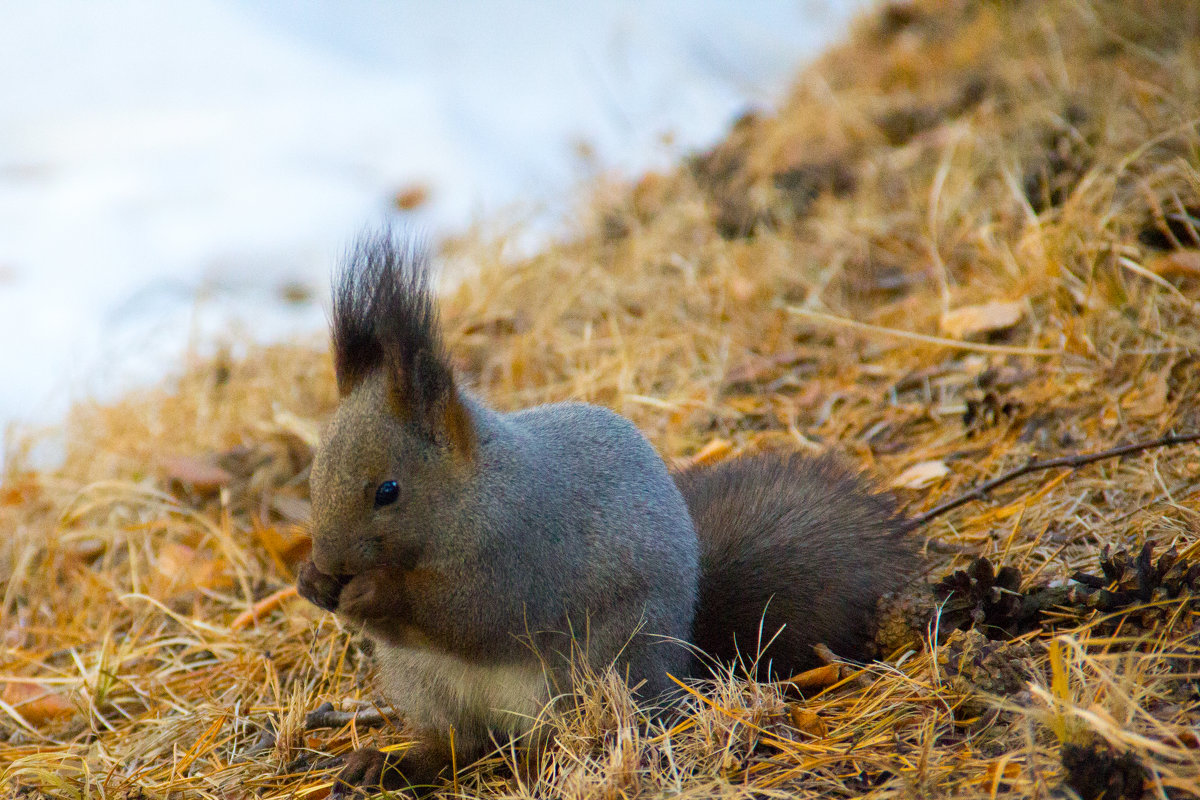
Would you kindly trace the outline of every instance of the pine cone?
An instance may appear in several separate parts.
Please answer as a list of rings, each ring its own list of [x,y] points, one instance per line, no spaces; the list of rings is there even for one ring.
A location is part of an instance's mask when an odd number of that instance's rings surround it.
[[[1029,628],[1020,587],[1020,573],[1015,567],[1005,566],[997,572],[986,557],[979,557],[965,570],[958,570],[934,585],[935,598],[943,602],[940,626],[948,631],[956,629],[965,630],[980,626],[992,638],[1006,638],[1017,635]]]
[[[902,650],[920,649],[937,609],[934,599],[927,586],[921,584],[901,593],[887,593],[880,599],[877,612],[878,622],[875,637],[876,651],[881,658]]]
[[[966,570],[958,570],[934,585],[934,596],[943,603],[939,627],[944,637],[954,630],[978,629],[992,639],[1010,638],[1043,625],[1054,627],[1061,625],[1075,626],[1095,610],[1108,616],[1098,625],[1103,631],[1131,625],[1146,629],[1158,626],[1177,611],[1166,601],[1186,599],[1192,609],[1200,612],[1200,565],[1180,558],[1175,547],[1153,560],[1154,542],[1145,543],[1136,557],[1126,548],[1111,554],[1106,546],[1100,559],[1101,576],[1078,571],[1072,577],[1072,586],[1036,586],[1020,591],[1020,573],[1011,565],[996,571],[986,557],[977,558]]]
[[[1027,642],[999,642],[991,640],[978,630],[955,630],[937,651],[937,660],[942,676],[963,699],[957,713],[964,717],[980,716],[987,707],[985,696],[1010,696],[1022,691],[1034,673],[1033,652]]]
[[[1154,542],[1146,542],[1135,559],[1128,550],[1123,548],[1110,556],[1109,547],[1105,546],[1100,564],[1103,577],[1078,571],[1071,578],[1089,589],[1097,590],[1094,603],[1097,609],[1105,612],[1119,610],[1127,606],[1177,598],[1184,594],[1194,594],[1200,586],[1200,564],[1191,565],[1186,559],[1179,559],[1177,548],[1172,547],[1154,563],[1153,556]]]
[[[1062,746],[1061,758],[1065,773],[1063,782],[1083,800],[1139,800],[1144,794],[1146,771],[1133,751],[1118,755],[1105,743],[1097,741],[1089,745],[1067,743]]]

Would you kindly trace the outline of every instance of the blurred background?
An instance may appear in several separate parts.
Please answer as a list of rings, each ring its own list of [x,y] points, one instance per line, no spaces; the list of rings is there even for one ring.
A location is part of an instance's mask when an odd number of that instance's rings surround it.
[[[103,1],[29,0],[4,4],[0,46],[0,429],[52,422],[80,397],[104,397],[171,373],[185,353],[225,342],[268,341],[320,332],[324,325],[329,271],[349,238],[366,226],[396,219],[437,239],[488,221],[519,224],[528,245],[559,232],[576,204],[575,186],[599,173],[634,176],[715,141],[736,115],[775,103],[799,67],[843,33],[868,0],[757,0],[747,3],[690,0],[559,2],[364,0],[283,3],[260,0]]]

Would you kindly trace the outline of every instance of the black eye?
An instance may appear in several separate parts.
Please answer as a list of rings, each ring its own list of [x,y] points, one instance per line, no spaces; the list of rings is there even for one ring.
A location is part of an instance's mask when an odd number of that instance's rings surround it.
[[[396,481],[391,480],[381,483],[377,489],[375,497],[375,506],[379,507],[388,505],[396,501],[399,495],[399,488]]]

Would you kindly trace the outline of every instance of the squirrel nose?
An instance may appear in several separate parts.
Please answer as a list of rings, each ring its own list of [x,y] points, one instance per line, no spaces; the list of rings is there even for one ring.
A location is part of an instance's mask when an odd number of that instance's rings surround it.
[[[345,570],[344,560],[329,551],[328,547],[318,540],[314,538],[311,556],[311,560],[318,570],[325,575],[336,576],[343,574]]]

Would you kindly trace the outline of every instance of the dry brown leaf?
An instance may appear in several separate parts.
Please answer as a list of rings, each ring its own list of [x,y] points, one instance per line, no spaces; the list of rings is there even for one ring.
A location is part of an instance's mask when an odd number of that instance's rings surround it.
[[[108,548],[107,542],[102,539],[83,539],[72,544],[69,550],[70,555],[83,563],[87,564],[92,562],[97,558],[104,554]]]
[[[754,294],[758,287],[757,283],[748,279],[736,276],[730,279],[730,291],[736,299],[743,301],[749,300]]]
[[[725,382],[729,384],[756,383],[771,379],[790,368],[807,361],[812,362],[817,358],[812,348],[794,348],[767,356],[753,355],[737,366],[729,370],[725,377]]]
[[[214,492],[233,481],[233,475],[227,471],[204,459],[187,456],[164,456],[157,459],[166,479],[179,481],[200,492]]]
[[[990,764],[986,771],[984,781],[985,785],[992,784],[999,780],[1004,779],[1010,780],[1017,777],[1021,773],[1022,765],[1016,761],[1000,761]]]
[[[1156,418],[1168,407],[1169,383],[1165,374],[1160,373],[1143,377],[1138,387],[1130,398],[1129,408],[1132,413],[1143,418]]]
[[[693,465],[701,465],[713,463],[721,460],[733,450],[734,446],[732,442],[718,438],[710,441],[706,444],[691,458],[690,463]]]
[[[1150,271],[1164,278],[1179,277],[1200,277],[1200,250],[1177,250],[1152,259],[1145,265]]]
[[[757,396],[743,395],[741,396],[731,397],[726,400],[726,405],[730,408],[742,414],[747,415],[761,412],[764,403],[763,399]]]
[[[944,462],[937,460],[931,460],[916,464],[905,470],[890,483],[892,488],[918,489],[930,486],[949,474],[949,469]]]
[[[32,501],[40,495],[41,487],[35,480],[24,480],[0,487],[0,506],[18,506]]]
[[[159,548],[156,564],[158,579],[155,583],[156,593],[189,591],[198,588],[224,588],[232,582],[225,573],[222,561],[206,556],[195,548],[175,542],[168,542]]]
[[[824,688],[836,684],[841,678],[840,665],[836,664],[828,664],[802,672],[783,682],[800,689]]]
[[[1009,329],[1017,324],[1024,315],[1025,307],[1023,302],[990,302],[984,304],[961,307],[948,312],[941,317],[940,324],[942,333],[950,338],[961,339],[980,334],[997,332]]]
[[[415,210],[423,206],[428,202],[430,195],[430,187],[422,183],[413,183],[398,190],[393,197],[393,203],[396,208],[403,211]]]
[[[30,724],[36,726],[48,720],[74,713],[76,709],[61,695],[49,688],[40,684],[14,681],[7,683],[0,695],[0,699],[11,706]]]
[[[1200,749],[1200,735],[1195,730],[1184,728],[1179,728],[1174,734],[1174,738],[1184,747],[1190,749]]]
[[[788,707],[793,727],[802,732],[818,738],[825,737],[828,732],[826,723],[816,712],[806,709],[797,703],[791,703]]]

